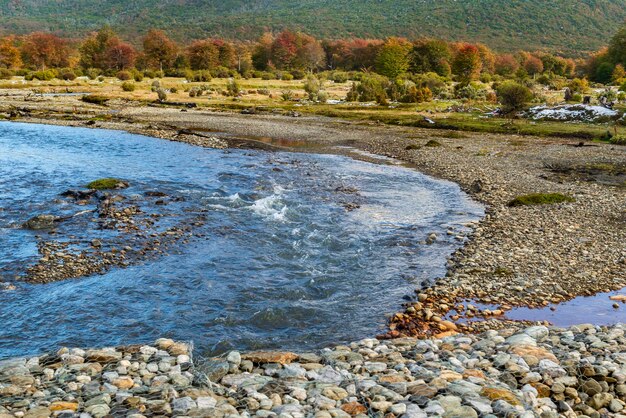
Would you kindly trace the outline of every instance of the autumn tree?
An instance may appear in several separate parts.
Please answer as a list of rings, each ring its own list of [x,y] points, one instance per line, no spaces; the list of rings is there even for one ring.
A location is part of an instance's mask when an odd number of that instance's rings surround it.
[[[161,30],[151,29],[143,39],[143,47],[146,60],[146,65],[151,68],[157,68],[161,70],[168,69],[172,67],[177,56],[178,46]]]
[[[461,44],[459,47],[457,52],[454,57],[452,64],[452,71],[457,77],[462,84],[466,84],[474,80],[479,77],[482,67],[482,63],[479,50],[475,45],[467,44]]]
[[[271,60],[272,56],[272,46],[274,42],[274,38],[271,33],[267,32],[262,35],[258,41],[256,46],[251,57],[254,67],[260,70],[265,70],[272,66]]]
[[[493,74],[495,71],[495,64],[496,56],[491,49],[489,49],[486,45],[478,43],[476,46],[478,50],[481,62],[481,72],[486,73]]]
[[[93,68],[106,69],[105,60],[106,52],[107,48],[110,43],[115,43],[117,36],[110,27],[104,26],[97,32],[92,34],[88,38],[84,40],[79,49],[81,58],[80,61],[80,65],[84,68]]]
[[[518,60],[511,54],[503,54],[501,55],[497,55],[495,60],[494,67],[496,74],[504,76],[510,76],[516,73],[520,66]]]
[[[295,33],[288,30],[284,30],[276,36],[273,42],[271,50],[271,60],[278,69],[288,69],[292,67],[298,52],[297,40],[297,36]]]
[[[414,73],[423,73],[434,72],[441,76],[445,77],[450,75],[450,62],[452,58],[452,52],[448,43],[442,40],[430,39],[424,39],[414,42],[412,49],[409,56],[410,64],[410,71]]]
[[[409,69],[409,53],[411,50],[412,45],[404,39],[398,38],[389,38],[380,49],[376,58],[376,69],[378,73],[391,78],[395,78],[404,73]]]
[[[193,70],[209,70],[215,68],[219,63],[219,50],[211,40],[207,39],[205,40],[197,40],[187,47],[186,53],[190,66]]]
[[[1,39],[0,40],[0,68],[16,69],[22,66],[22,62],[19,49],[15,45],[15,37],[6,37]]]
[[[133,46],[120,40],[119,38],[115,37],[108,42],[104,52],[103,61],[104,66],[106,69],[121,70],[129,69],[135,66],[135,60],[137,56],[137,52]]]
[[[36,32],[26,36],[20,48],[21,56],[25,64],[33,68],[44,69],[51,67],[65,67],[69,66],[71,50],[67,41],[53,34],[41,32]]]
[[[612,64],[621,64],[626,67],[626,24],[618,30],[618,31],[612,38],[610,41],[609,46],[607,51],[607,55]]]
[[[326,62],[326,57],[322,46],[318,40],[311,36],[304,34],[299,34],[296,45],[297,45],[297,50],[295,62],[295,67],[306,69],[311,72],[320,69],[324,67]]]
[[[531,54],[526,53],[523,54],[524,58],[523,65],[524,70],[530,75],[541,74],[544,70],[544,68],[542,60],[536,56]]]

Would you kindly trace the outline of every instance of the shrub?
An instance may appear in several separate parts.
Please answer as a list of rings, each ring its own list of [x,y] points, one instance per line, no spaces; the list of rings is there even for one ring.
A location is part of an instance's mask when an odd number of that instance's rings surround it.
[[[312,75],[309,75],[306,80],[303,87],[308,96],[310,100],[317,100],[318,95],[322,89],[322,82],[316,77]]]
[[[144,74],[141,72],[137,70],[136,69],[133,73],[133,78],[135,82],[139,82],[143,81],[144,77]]]
[[[506,113],[511,113],[523,109],[526,103],[533,99],[533,95],[530,89],[514,81],[507,81],[498,86],[497,92],[498,99],[502,106],[502,110]]]
[[[116,76],[119,80],[123,81],[127,81],[133,79],[133,75],[128,71],[122,70],[124,71],[121,71],[117,72]]]
[[[151,91],[156,92],[157,92],[159,88],[160,90],[161,84],[159,80],[156,80],[151,83]]]
[[[264,72],[261,74],[261,78],[264,80],[269,80],[276,79],[276,76],[272,73],[268,72]]]
[[[431,139],[424,145],[427,147],[441,147],[442,145],[441,143],[433,139]]]
[[[171,87],[170,89],[170,93],[175,94],[179,91],[178,90],[176,87]]]
[[[25,77],[26,81],[31,81],[35,79],[42,81],[49,81],[55,78],[56,77],[56,73],[52,70],[44,70],[42,71],[37,71],[28,73]]]
[[[102,82],[106,81],[105,80],[105,77],[103,76],[98,76],[97,79],[97,81]]]
[[[82,96],[81,100],[87,103],[95,104],[98,105],[105,106],[107,101],[109,100],[107,97],[94,94],[90,94],[88,95]]]
[[[468,84],[460,84],[456,86],[455,91],[455,97],[459,99],[480,100],[486,100],[487,90],[484,86],[479,83],[472,82]]]
[[[576,200],[570,196],[559,193],[535,193],[516,197],[508,203],[508,207],[514,207],[534,205],[555,204],[569,202],[573,202]]]
[[[328,101],[329,97],[328,93],[325,91],[320,91],[317,96],[317,101],[321,103],[325,103]]]
[[[240,88],[238,84],[234,78],[231,78],[227,83],[226,90],[227,88],[227,95],[230,96],[235,97],[240,95]]]
[[[85,74],[89,79],[94,80],[95,80],[100,76],[101,72],[99,69],[94,68],[90,68],[86,70],[85,69]]]
[[[293,100],[294,96],[293,91],[289,90],[285,90],[281,92],[281,97],[283,101],[289,101]]]
[[[623,82],[619,88],[619,91],[623,91],[626,92],[626,81],[624,83]]]
[[[589,89],[589,85],[587,80],[586,79],[574,78],[569,84],[568,86],[573,93],[584,93]]]
[[[302,70],[298,69],[294,69],[296,70],[291,71],[291,74],[295,80],[301,80],[305,78],[306,77],[306,73]]]
[[[346,100],[351,101],[369,102],[374,101],[382,105],[386,105],[388,100],[387,89],[389,81],[386,77],[377,75],[369,75],[363,77],[361,81],[356,83],[353,83],[351,89],[348,94]]]
[[[266,95],[268,95],[268,97],[270,93],[269,89],[263,88],[257,90],[257,94]]]
[[[626,136],[622,135],[614,135],[609,141],[610,143],[616,145],[626,145]]]
[[[167,95],[164,89],[159,88],[157,91],[158,101],[163,102],[165,102],[167,99]]]
[[[190,82],[210,82],[212,79],[211,71],[205,70],[194,71],[189,71],[186,76],[186,79]]]
[[[68,81],[72,81],[76,79],[77,77],[75,73],[73,71],[69,70],[64,70],[61,74],[61,79]]]
[[[334,71],[331,75],[330,79],[336,83],[344,83],[348,81],[349,79],[349,74],[345,72],[338,71]]]
[[[5,80],[12,78],[14,74],[14,72],[8,69],[4,68],[0,68],[0,79]]]
[[[131,92],[135,91],[136,87],[134,83],[129,81],[123,82],[121,86],[123,91],[127,92]]]
[[[284,74],[283,72],[281,79],[284,81],[290,81],[294,79],[294,76],[290,73],[285,72]]]

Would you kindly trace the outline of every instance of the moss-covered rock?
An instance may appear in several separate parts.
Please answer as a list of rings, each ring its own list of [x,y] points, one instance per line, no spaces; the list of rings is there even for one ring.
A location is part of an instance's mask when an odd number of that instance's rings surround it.
[[[535,193],[531,194],[519,196],[509,202],[508,205],[510,207],[514,207],[534,205],[554,204],[572,202],[576,200],[570,196],[559,193]]]
[[[129,187],[129,183],[125,181],[119,179],[113,178],[103,178],[91,182],[86,185],[87,188],[92,189],[98,190],[119,189],[123,189]]]

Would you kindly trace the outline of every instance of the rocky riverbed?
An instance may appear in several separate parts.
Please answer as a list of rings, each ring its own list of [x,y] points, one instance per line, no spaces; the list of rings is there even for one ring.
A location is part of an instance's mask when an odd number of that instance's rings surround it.
[[[324,418],[339,417],[460,417],[621,417],[626,404],[626,341],[623,324],[607,327],[580,325],[566,329],[537,326],[516,330],[489,331],[479,335],[455,335],[437,339],[364,340],[311,353],[274,352],[228,353],[221,358],[195,359],[188,344],[160,338],[155,344],[96,349],[62,348],[56,352],[36,357],[0,361],[0,417],[88,417],[125,416],[138,418],[147,416]]]
[[[34,103],[17,96],[0,100],[0,109],[23,120],[126,130],[206,146],[238,146],[252,142],[266,146],[298,145],[304,151],[346,152],[336,146],[347,146],[403,160],[421,171],[455,181],[490,208],[487,216],[475,230],[468,244],[450,259],[448,274],[431,287],[419,290],[403,312],[392,317],[389,331],[378,340],[366,340],[309,354],[280,353],[228,354],[225,358],[189,361],[187,350],[168,351],[172,341],[158,341],[155,347],[128,347],[110,351],[110,363],[80,350],[59,352],[36,360],[12,360],[1,368],[6,413],[24,417],[87,411],[91,416],[129,415],[333,417],[354,416],[422,417],[525,416],[621,416],[626,401],[626,344],[623,325],[604,327],[582,325],[561,329],[506,321],[505,313],[514,306],[541,307],[579,297],[626,287],[626,191],[622,179],[626,158],[625,148],[602,144],[579,145],[577,140],[465,133],[454,135],[442,131],[391,127],[321,118],[222,114],[199,109],[148,108],[129,102],[114,102],[106,109],[82,104],[77,98],[63,98]],[[511,207],[507,204],[517,196],[534,193],[564,193],[575,201],[551,205]],[[617,322],[623,318],[624,307],[607,299],[607,309]],[[84,395],[84,385],[91,383],[94,390]],[[50,357],[55,368],[41,366]]]

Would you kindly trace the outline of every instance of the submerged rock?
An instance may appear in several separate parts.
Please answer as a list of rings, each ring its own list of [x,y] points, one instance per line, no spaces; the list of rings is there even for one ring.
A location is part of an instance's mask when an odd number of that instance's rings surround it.
[[[38,215],[30,219],[23,224],[23,227],[27,229],[36,230],[50,229],[55,227],[55,225],[58,220],[58,218],[53,215],[45,214],[41,214],[43,215]]]

